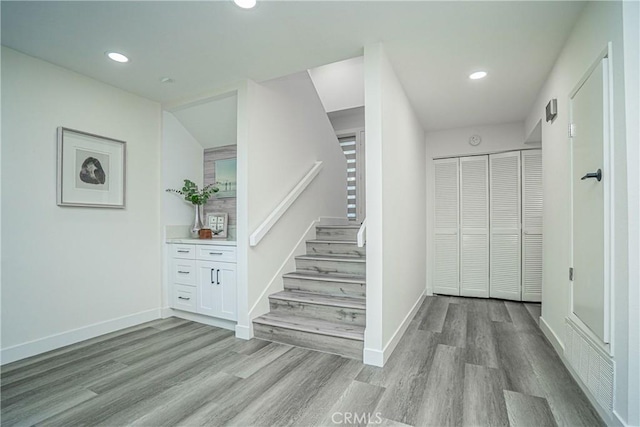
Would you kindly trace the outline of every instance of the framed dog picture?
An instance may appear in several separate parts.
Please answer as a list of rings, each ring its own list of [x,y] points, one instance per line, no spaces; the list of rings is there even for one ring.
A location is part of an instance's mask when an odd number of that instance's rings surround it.
[[[228,213],[208,213],[206,216],[206,228],[211,229],[213,239],[226,239],[228,234]]]
[[[59,126],[57,136],[57,205],[62,206],[125,208],[125,150],[126,142]]]

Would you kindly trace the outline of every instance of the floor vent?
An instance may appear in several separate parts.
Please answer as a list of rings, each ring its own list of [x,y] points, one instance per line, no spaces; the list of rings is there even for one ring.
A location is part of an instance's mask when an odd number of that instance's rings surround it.
[[[565,356],[582,381],[600,404],[609,411],[612,411],[613,401],[614,371],[614,363],[610,356],[601,349],[585,334],[584,334],[574,322],[567,318],[565,323],[566,327]]]

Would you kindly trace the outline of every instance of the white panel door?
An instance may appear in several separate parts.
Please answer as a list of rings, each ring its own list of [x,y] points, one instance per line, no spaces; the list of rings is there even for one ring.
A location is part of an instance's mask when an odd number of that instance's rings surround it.
[[[607,182],[610,177],[606,168],[604,149],[608,143],[608,59],[603,59],[571,99],[571,117],[574,128],[574,134],[571,141],[572,149],[572,209],[573,261],[574,273],[572,305],[574,314],[605,343],[609,342],[609,295],[608,284],[605,278],[607,250],[608,245],[605,234]],[[594,174],[601,170],[601,180],[587,176],[590,172]]]
[[[521,300],[521,214],[520,151],[489,155],[490,174],[490,296],[494,298]]]
[[[528,150],[522,152],[522,263],[522,301],[542,301],[542,209],[543,205],[542,186],[542,150]]]
[[[203,261],[197,261],[198,276],[197,297],[197,312],[206,315],[231,320],[237,320],[236,275],[236,264],[234,263]]]
[[[197,287],[197,312],[204,315],[213,316],[217,316],[216,305],[216,279],[217,263],[206,261],[196,261],[198,278]]]
[[[489,297],[489,193],[488,170],[488,156],[460,157],[460,296]]]
[[[435,178],[434,246],[434,294],[459,295],[459,195],[459,159],[446,159],[434,160]]]

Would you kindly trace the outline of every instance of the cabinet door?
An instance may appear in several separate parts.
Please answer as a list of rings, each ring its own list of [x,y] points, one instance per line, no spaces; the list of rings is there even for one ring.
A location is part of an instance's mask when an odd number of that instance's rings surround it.
[[[197,312],[204,315],[212,316],[216,316],[216,311],[215,302],[217,298],[216,294],[217,280],[217,263],[202,261],[197,261],[198,284],[197,285]]]
[[[237,309],[236,286],[236,264],[232,263],[216,263],[217,269],[217,276],[219,279],[219,284],[215,283],[217,287],[216,292],[217,299],[215,316],[229,320],[237,320]]]
[[[217,317],[229,320],[236,320],[237,316],[236,300],[236,264],[232,263],[201,261],[197,261],[198,281],[197,312],[201,314]]]

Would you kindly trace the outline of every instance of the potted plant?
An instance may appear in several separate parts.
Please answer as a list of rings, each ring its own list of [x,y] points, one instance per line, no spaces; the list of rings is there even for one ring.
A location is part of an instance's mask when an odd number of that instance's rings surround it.
[[[174,193],[183,196],[184,200],[195,206],[195,216],[194,225],[191,231],[192,235],[197,236],[199,232],[199,230],[203,228],[201,217],[200,206],[204,205],[214,193],[218,192],[219,188],[212,184],[207,185],[200,190],[197,184],[190,180],[185,179],[182,189],[166,189],[167,192]]]

